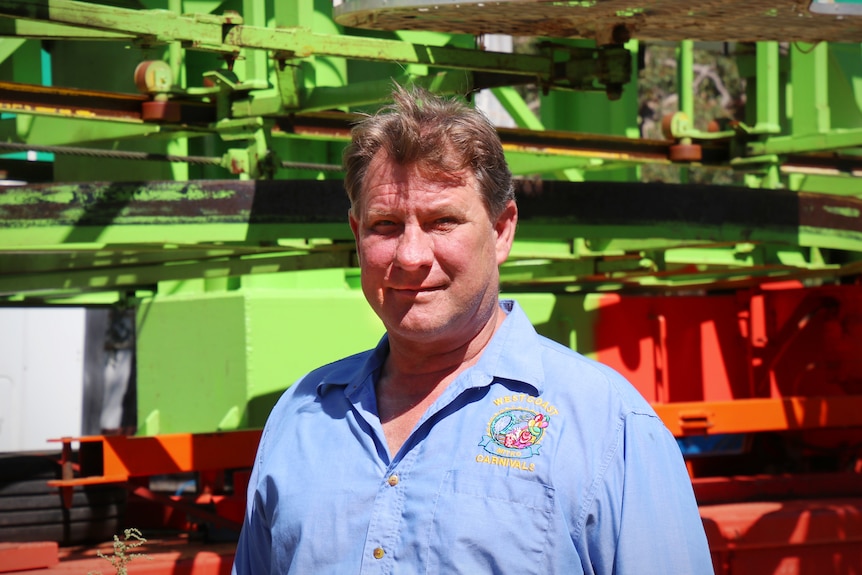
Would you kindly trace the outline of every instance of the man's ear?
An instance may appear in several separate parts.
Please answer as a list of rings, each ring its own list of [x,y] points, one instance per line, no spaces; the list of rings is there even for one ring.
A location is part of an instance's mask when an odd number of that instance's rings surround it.
[[[494,223],[494,228],[496,236],[496,242],[497,262],[500,266],[508,257],[514,240],[515,232],[517,226],[518,214],[517,206],[514,200],[510,200],[507,204]]]

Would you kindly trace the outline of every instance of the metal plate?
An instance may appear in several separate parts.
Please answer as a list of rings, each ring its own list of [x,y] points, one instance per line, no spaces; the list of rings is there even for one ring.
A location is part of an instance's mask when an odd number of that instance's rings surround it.
[[[579,1],[519,0],[499,1],[451,0],[345,0],[334,7],[335,19],[340,25],[385,30],[431,30],[455,33],[589,38],[604,43],[623,27],[631,37],[643,40],[763,41],[769,40],[817,42],[821,41],[862,42],[862,18],[832,14],[815,14],[809,8],[810,0],[707,0],[694,3],[682,0],[587,0]]]

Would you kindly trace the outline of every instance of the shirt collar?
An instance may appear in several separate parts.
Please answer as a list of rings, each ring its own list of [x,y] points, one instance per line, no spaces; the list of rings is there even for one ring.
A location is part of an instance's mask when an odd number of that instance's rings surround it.
[[[517,302],[510,300],[500,300],[500,306],[507,313],[507,317],[492,338],[473,370],[473,387],[489,384],[492,379],[499,379],[520,382],[533,387],[538,395],[542,393],[544,385],[544,374],[541,357],[542,351],[539,338],[532,324]],[[477,382],[477,377],[482,379]]]
[[[318,396],[322,396],[332,387],[345,387],[345,393],[348,397],[353,396],[363,388],[365,382],[373,382],[388,354],[389,350],[388,336],[384,335],[374,349],[359,355],[365,355],[365,359],[358,368],[356,362],[346,361],[340,362],[339,367],[325,374],[318,383],[316,389]]]
[[[544,375],[541,358],[541,347],[535,329],[517,302],[510,300],[501,300],[499,304],[507,316],[484,350],[478,362],[461,377],[464,387],[481,387],[489,385],[495,378],[519,382],[532,386],[538,394],[542,393],[544,385]],[[330,387],[344,387],[346,396],[354,398],[368,385],[372,387],[378,373],[389,351],[388,337],[384,335],[376,347],[367,354],[365,360],[357,370],[354,362],[342,362],[344,369],[336,369],[326,374],[317,385],[317,395],[324,395]]]

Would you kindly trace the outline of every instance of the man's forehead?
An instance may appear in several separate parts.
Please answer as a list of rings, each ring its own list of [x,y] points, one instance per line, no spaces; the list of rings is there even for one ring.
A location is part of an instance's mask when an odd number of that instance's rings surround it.
[[[474,176],[467,169],[451,173],[425,169],[419,165],[403,165],[392,162],[387,162],[370,166],[364,181],[362,196],[367,199],[380,195],[409,195],[414,192],[429,193],[433,195],[438,192],[442,194],[453,189],[478,189],[477,183]]]
[[[403,181],[412,180],[416,182],[424,182],[445,187],[457,187],[465,185],[474,177],[468,169],[454,170],[447,170],[429,163],[420,161],[409,163],[401,163],[389,159],[385,154],[378,154],[369,165],[365,180],[367,185],[373,185],[390,181]]]

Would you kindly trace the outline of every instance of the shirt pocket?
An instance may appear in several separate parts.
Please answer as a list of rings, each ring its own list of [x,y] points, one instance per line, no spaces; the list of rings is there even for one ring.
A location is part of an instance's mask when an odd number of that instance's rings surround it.
[[[436,501],[428,538],[428,573],[442,573],[487,574],[515,573],[519,575],[540,574],[546,571],[543,558],[551,529],[554,500],[553,488],[533,480],[520,478],[513,475],[490,475],[485,478],[453,469],[446,474]]]

